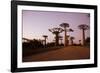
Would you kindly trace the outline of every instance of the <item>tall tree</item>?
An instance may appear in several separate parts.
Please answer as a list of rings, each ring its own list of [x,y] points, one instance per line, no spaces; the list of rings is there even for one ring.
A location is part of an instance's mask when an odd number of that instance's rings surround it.
[[[62,43],[63,37],[61,36],[59,36],[59,41],[60,39],[61,44],[64,44]]]
[[[47,35],[43,35],[45,43],[45,48],[46,46],[46,41],[48,36]]]
[[[79,45],[81,45],[81,40],[79,40]]]
[[[48,30],[53,33],[55,36],[55,41],[57,47],[59,44],[59,34],[64,31],[62,28],[53,28]]]
[[[67,40],[67,36],[66,38],[67,34],[67,29],[69,26],[69,24],[67,23],[63,23],[59,25],[64,28],[64,33],[65,31],[64,35],[65,39],[64,40],[64,46],[67,46],[68,45]]]
[[[85,30],[88,30],[89,28],[89,26],[85,24],[82,24],[77,27],[82,30],[83,41],[83,45],[85,45]]]
[[[71,43],[72,46],[73,44],[73,40],[76,38],[74,37],[70,37]]]

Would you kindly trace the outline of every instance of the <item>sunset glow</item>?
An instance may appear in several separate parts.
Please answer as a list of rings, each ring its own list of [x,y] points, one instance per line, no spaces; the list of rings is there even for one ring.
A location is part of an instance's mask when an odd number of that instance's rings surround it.
[[[71,36],[75,37],[74,41],[75,43],[79,43],[79,40],[83,39],[82,38],[82,31],[77,27],[81,24],[85,24],[90,26],[90,20],[89,13],[83,13],[67,12],[62,12],[46,11],[41,11],[27,10],[23,10],[22,13],[22,22],[23,28],[22,26],[23,30],[23,36],[24,38],[33,39],[44,39],[43,36],[43,35],[47,35],[48,37],[47,42],[52,42],[54,40],[54,36],[48,29],[56,27],[60,27],[59,25],[62,23],[69,23],[69,28],[73,29],[75,31],[73,32],[68,32],[68,35]],[[86,37],[84,38],[90,37],[90,30],[91,29],[87,30],[85,34],[86,34]],[[63,32],[59,34],[62,35],[60,36],[64,37],[64,32]]]

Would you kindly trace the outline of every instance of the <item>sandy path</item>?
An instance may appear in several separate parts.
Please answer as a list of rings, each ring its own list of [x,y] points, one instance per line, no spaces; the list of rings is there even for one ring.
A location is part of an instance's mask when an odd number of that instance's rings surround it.
[[[90,57],[90,49],[85,47],[75,46],[70,46],[68,47],[67,47],[55,50],[42,53],[41,53],[34,55],[26,57],[23,59],[25,62],[38,61],[44,61],[57,60],[70,60],[83,59],[89,59]]]

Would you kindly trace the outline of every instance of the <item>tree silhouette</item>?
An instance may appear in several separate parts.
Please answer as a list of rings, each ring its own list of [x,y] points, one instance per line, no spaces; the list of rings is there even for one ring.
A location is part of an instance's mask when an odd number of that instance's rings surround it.
[[[69,25],[68,23],[63,23],[59,25],[64,28],[65,33],[64,34],[65,39],[64,40],[64,46],[67,46],[68,45],[68,41],[67,32],[73,32],[74,30],[70,28],[71,29],[66,29],[70,26]]]
[[[64,28],[64,33],[65,31],[64,35],[65,39],[64,40],[64,46],[67,46],[67,39],[66,34],[67,36],[67,27],[69,27],[69,24],[67,23],[63,23],[59,25]]]
[[[46,46],[46,40],[48,36],[47,35],[43,35],[45,43],[45,48]]]
[[[73,32],[74,30],[70,28],[69,31],[69,32]]]
[[[28,38],[22,38],[23,40],[26,40],[25,42],[22,43],[22,47],[23,47],[23,49],[25,49],[25,50],[29,50],[29,49],[37,49],[37,48],[42,48],[43,47],[43,44],[42,44],[40,39],[38,40],[38,39],[28,39]],[[26,41],[28,41],[26,42]]]
[[[79,40],[79,45],[81,45],[81,40]]]
[[[73,44],[73,40],[76,38],[74,37],[70,37],[71,43],[72,46]]]
[[[68,40],[70,36],[69,35],[65,36],[67,37],[67,43],[69,46],[69,40]]]
[[[63,32],[63,29],[61,28],[53,28],[48,30],[54,34],[56,38],[55,39],[56,46],[60,45],[59,44],[59,33]]]
[[[90,37],[87,37],[85,41],[88,43],[90,43]]]
[[[62,43],[63,37],[61,36],[59,36],[59,40],[61,41],[61,44],[64,44]]]
[[[89,46],[90,46],[90,37],[87,37],[85,40],[85,44]]]
[[[77,27],[82,30],[83,40],[83,45],[85,45],[85,30],[88,30],[89,28],[89,26],[85,24],[82,24]]]

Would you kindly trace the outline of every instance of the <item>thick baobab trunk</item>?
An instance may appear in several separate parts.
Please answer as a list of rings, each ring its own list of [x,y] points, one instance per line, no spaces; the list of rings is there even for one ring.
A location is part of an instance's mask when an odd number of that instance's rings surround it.
[[[62,42],[62,38],[61,40],[61,44],[64,44]]]
[[[83,34],[83,47],[85,44],[85,32],[84,28],[82,32]]]
[[[46,46],[46,37],[45,39],[45,48]]]
[[[66,34],[67,36],[67,31],[65,27],[65,37],[64,42],[65,42],[64,46],[67,46],[67,38]]]
[[[71,45],[73,45],[73,40],[71,38]]]
[[[79,45],[81,45],[81,40],[79,40]]]
[[[60,45],[59,44],[59,36],[60,35],[56,34],[56,39],[55,37],[56,42],[56,46]]]
[[[44,44],[46,48],[46,41],[48,36],[44,35],[43,38],[44,36]]]

